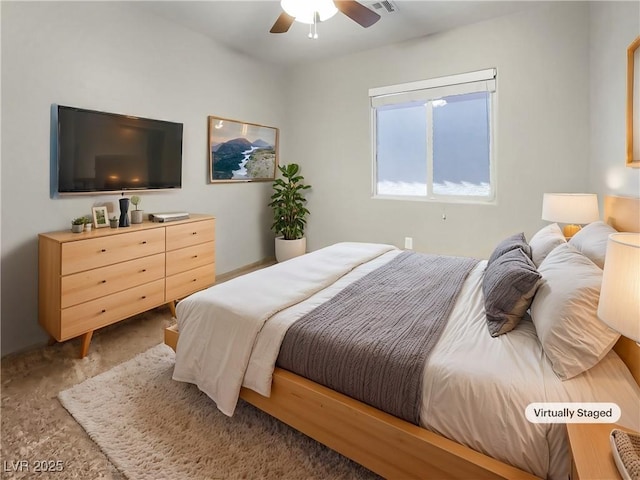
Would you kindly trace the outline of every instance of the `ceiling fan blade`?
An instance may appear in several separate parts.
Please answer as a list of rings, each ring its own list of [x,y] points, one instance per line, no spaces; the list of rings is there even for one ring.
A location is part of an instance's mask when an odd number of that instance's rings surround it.
[[[381,18],[380,15],[372,11],[355,0],[335,0],[334,2],[338,10],[365,28],[369,27],[377,22]]]
[[[272,27],[269,33],[283,33],[287,32],[293,23],[295,19],[294,17],[290,15],[283,11],[278,18]]]

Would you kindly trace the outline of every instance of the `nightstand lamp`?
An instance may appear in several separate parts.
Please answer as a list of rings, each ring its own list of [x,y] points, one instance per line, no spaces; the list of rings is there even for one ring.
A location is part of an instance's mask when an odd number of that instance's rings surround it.
[[[548,221],[566,224],[563,231],[565,237],[570,238],[581,229],[580,225],[584,225],[590,223],[599,219],[597,194],[545,193],[543,197],[542,215],[542,219]]]
[[[640,343],[640,233],[615,233],[610,235],[607,245],[606,259],[597,315],[600,319],[610,327],[622,335]]]

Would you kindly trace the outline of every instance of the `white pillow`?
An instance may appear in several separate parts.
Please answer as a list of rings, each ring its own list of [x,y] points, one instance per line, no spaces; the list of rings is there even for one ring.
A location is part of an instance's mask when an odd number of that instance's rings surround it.
[[[529,242],[531,249],[531,253],[532,259],[537,268],[540,266],[546,256],[555,248],[559,245],[566,243],[566,240],[563,233],[557,223],[553,223],[541,229],[533,236]]]
[[[580,230],[570,239],[569,243],[576,248],[601,268],[604,269],[606,249],[609,235],[617,232],[614,228],[607,224],[601,221],[597,221],[587,225]]]
[[[572,246],[566,243],[555,248],[543,261],[538,270],[542,277],[542,282],[537,291],[531,306],[531,316],[544,351],[551,362],[554,372],[562,379],[569,379],[587,370],[599,362],[611,349],[620,335],[609,328],[596,317],[602,277],[602,270]]]

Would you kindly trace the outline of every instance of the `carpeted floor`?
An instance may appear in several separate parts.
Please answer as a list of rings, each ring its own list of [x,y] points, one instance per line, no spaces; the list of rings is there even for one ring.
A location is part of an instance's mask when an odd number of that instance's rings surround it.
[[[180,480],[186,478],[193,480],[253,478],[262,479],[326,479],[366,479],[375,478],[371,473],[247,404],[241,401],[232,418],[226,417],[216,409],[210,399],[193,385],[176,382],[171,379],[176,354],[169,347],[158,345],[123,364],[60,393],[60,400],[117,467],[131,480]]]
[[[169,308],[161,307],[95,332],[88,355],[83,359],[78,358],[80,342],[75,340],[1,358],[1,455],[0,470],[2,478],[31,479],[113,479],[120,480],[124,478],[81,427],[62,406],[57,397],[58,393],[126,361],[163,341],[163,329],[171,323]],[[53,468],[62,468],[61,472],[35,472],[36,462],[43,461],[60,462]]]
[[[2,399],[1,418],[0,477],[10,479],[109,479],[122,480],[126,478],[60,403],[57,394],[128,361],[162,342],[164,328],[172,323],[168,308],[162,307],[95,332],[87,358],[79,359],[79,339],[3,358],[1,364]],[[229,460],[215,465],[225,464],[221,478],[275,478],[279,480],[293,478],[376,478],[373,474],[322,446],[248,405],[243,405],[239,410],[243,415],[226,422],[212,403],[209,415],[215,415],[225,430],[216,436],[227,439],[236,427],[245,434],[238,443],[223,441]],[[48,466],[60,471],[36,473],[34,468]],[[183,384],[184,391],[201,396],[195,387]],[[126,425],[126,417],[114,418],[114,424]],[[265,436],[255,436],[255,443],[249,443],[257,430]],[[166,448],[159,448],[158,455],[166,457]],[[175,443],[180,442],[180,435],[174,431]],[[158,408],[171,406],[159,403]]]

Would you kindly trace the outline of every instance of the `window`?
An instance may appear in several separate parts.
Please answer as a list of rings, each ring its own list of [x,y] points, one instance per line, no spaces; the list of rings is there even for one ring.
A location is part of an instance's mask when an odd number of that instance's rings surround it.
[[[496,69],[479,71],[369,90],[372,109],[372,127],[374,166],[374,196],[392,198],[413,198],[443,201],[469,201],[488,202],[493,200],[495,189],[492,154],[492,135],[494,116],[492,107],[496,81]]]

